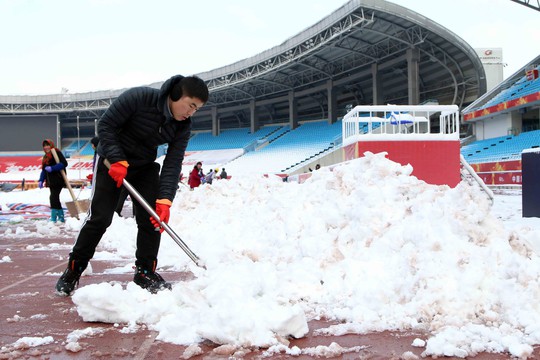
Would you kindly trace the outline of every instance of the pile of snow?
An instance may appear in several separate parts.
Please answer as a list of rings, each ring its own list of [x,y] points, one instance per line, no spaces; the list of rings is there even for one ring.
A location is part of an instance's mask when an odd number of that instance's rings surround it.
[[[173,290],[152,295],[131,283],[125,288],[118,284],[106,283],[84,286],[84,278],[72,299],[84,321],[143,324],[159,332],[157,339],[177,344],[192,345],[208,339],[216,343],[236,347],[282,347],[288,345],[286,338],[305,336],[309,319],[332,319],[342,324],[318,330],[317,334],[363,333],[388,330],[418,330],[433,334],[425,340],[425,355],[470,357],[479,352],[509,352],[515,356],[527,357],[540,341],[540,260],[531,247],[534,230],[524,235],[505,229],[502,221],[490,215],[490,201],[476,188],[461,183],[455,189],[427,184],[411,176],[412,168],[392,162],[380,154],[368,154],[364,157],[334,168],[317,170],[305,184],[284,183],[278,178],[245,177],[222,181],[190,191],[180,191],[173,205],[170,225],[205,263],[208,270],[199,269],[167,235],[163,236],[159,259],[161,269],[194,272],[195,279],[174,284]],[[99,249],[133,257],[136,227],[126,219],[115,218]]]

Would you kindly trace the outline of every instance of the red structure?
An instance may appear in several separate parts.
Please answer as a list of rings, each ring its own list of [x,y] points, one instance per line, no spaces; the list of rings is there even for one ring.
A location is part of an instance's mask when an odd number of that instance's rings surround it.
[[[386,152],[389,159],[404,165],[410,164],[414,167],[412,175],[431,184],[440,185],[448,185],[454,188],[460,181],[460,145],[459,141],[443,141],[368,141],[358,142],[347,147],[353,147],[354,154],[362,155],[368,151],[374,153]],[[352,153],[346,149],[346,153]]]
[[[358,106],[351,110],[343,119],[344,160],[350,160],[361,156],[368,151],[374,153],[386,152],[389,159],[404,165],[410,164],[413,168],[412,175],[431,184],[454,187],[461,181],[460,168],[459,114],[457,106],[453,105],[443,106],[405,106],[390,105],[386,106]],[[431,124],[438,121],[439,132],[431,132]]]

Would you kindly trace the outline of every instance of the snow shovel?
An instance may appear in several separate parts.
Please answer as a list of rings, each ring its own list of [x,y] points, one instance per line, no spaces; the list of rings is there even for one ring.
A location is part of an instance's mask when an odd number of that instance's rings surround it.
[[[74,202],[66,202],[66,207],[67,205],[69,211],[72,216],[76,217],[77,220],[79,220],[79,214],[84,213],[88,210],[89,204],[89,200],[77,200],[66,174],[65,170],[63,168],[61,171],[62,176],[67,187]],[[51,147],[51,152],[57,164],[60,163],[57,153],[55,148]]]
[[[187,255],[196,265],[202,268],[206,269],[206,267],[199,258],[184,242],[173,230],[167,223],[161,221],[159,217],[155,211],[148,203],[132,185],[125,179],[123,179],[123,185],[128,191],[131,196],[136,199],[141,206],[157,221],[161,228],[163,228],[169,235]],[[110,167],[110,163],[106,158],[104,162],[108,169]],[[157,227],[155,231],[160,231]]]

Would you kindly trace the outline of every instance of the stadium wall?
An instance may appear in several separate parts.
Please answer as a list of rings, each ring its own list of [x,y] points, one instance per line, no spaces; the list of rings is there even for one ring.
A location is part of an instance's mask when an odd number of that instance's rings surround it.
[[[477,140],[483,140],[512,134],[517,135],[522,132],[522,118],[520,113],[516,111],[512,111],[514,112],[500,114],[486,120],[480,120],[474,123],[474,132]]]
[[[289,176],[295,175],[299,175],[310,172],[310,169],[314,169],[316,164],[323,166],[321,167],[334,165],[345,161],[344,154],[342,148],[338,148],[333,150],[322,156],[315,158],[311,161],[307,162],[302,166],[290,173]]]

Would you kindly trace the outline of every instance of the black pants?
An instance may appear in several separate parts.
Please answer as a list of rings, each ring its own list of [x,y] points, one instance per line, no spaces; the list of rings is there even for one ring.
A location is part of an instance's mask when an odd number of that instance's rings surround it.
[[[111,224],[121,191],[108,173],[108,169],[103,162],[103,159],[98,157],[94,177],[92,200],[88,215],[81,229],[70,256],[70,260],[75,260],[82,268],[86,267],[89,260],[93,257],[96,248],[107,228]],[[155,231],[150,221],[150,216],[138,202],[132,202],[136,208],[136,222],[138,227],[137,240],[136,260],[135,264],[149,270],[155,270],[157,263],[157,256],[159,248],[161,235],[159,231]],[[157,197],[159,185],[159,164],[152,163],[141,167],[129,167],[126,179],[141,195],[153,207]]]
[[[129,194],[128,190],[124,187],[121,187],[121,191],[117,205],[115,211],[119,216],[122,216],[122,212],[123,210],[124,204]],[[134,205],[133,206],[133,208],[132,212],[133,216],[136,216],[136,209]],[[133,203],[134,199],[131,199]]]
[[[50,190],[50,198],[49,196],[51,210],[52,209],[62,209],[62,206],[60,200],[60,194],[63,187],[61,186],[54,186],[49,188]]]

